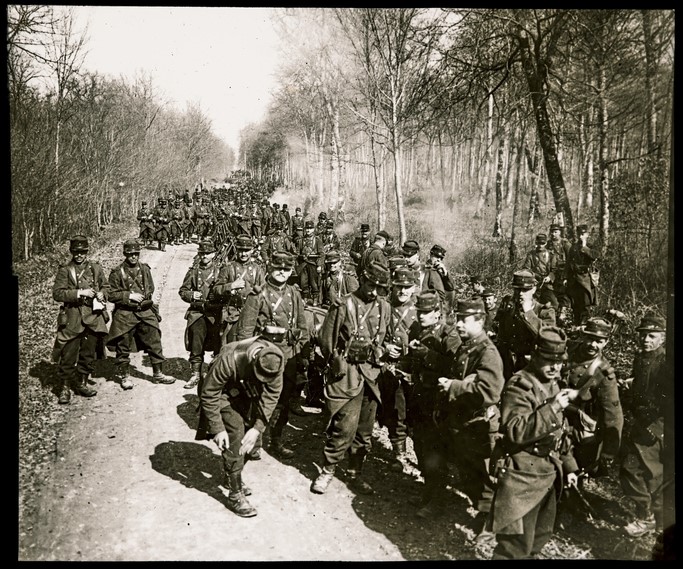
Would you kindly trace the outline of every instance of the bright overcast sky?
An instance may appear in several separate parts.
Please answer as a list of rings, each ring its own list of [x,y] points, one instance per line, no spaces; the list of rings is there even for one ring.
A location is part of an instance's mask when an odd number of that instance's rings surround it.
[[[265,8],[234,8],[78,6],[76,12],[80,26],[88,22],[87,54],[84,65],[87,69],[132,79],[138,71],[152,76],[153,83],[165,99],[171,100],[182,110],[187,102],[196,102],[207,116],[211,118],[214,132],[237,152],[239,130],[247,124],[260,121],[264,116],[275,83],[273,74],[279,59],[276,34],[269,19],[269,11]]]

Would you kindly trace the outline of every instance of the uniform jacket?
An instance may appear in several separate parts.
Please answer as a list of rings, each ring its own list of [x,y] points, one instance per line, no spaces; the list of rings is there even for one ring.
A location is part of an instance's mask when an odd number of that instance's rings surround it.
[[[265,276],[262,266],[251,259],[244,264],[236,259],[227,263],[221,268],[214,288],[214,292],[224,304],[223,315],[223,320],[229,322],[235,322],[247,298],[255,288],[262,288],[265,283]],[[230,285],[240,277],[245,281],[245,287],[241,289],[231,289]]]
[[[433,290],[437,292],[443,303],[446,297],[446,289],[444,285],[444,281],[442,276],[436,269],[427,266],[421,265],[416,272],[418,283],[418,290],[420,291]]]
[[[283,378],[281,374],[266,382],[262,382],[254,377],[247,351],[255,343],[272,346],[271,343],[257,337],[224,345],[216,358],[211,362],[201,387],[200,398],[201,411],[204,416],[197,431],[203,431],[214,435],[225,430],[221,416],[221,410],[226,407],[232,407],[241,414],[248,428],[255,428],[262,433],[271,417],[276,405],[282,389]],[[254,389],[251,395],[259,395],[252,398],[244,387],[246,382]]]
[[[331,365],[330,374],[325,386],[325,393],[333,415],[347,400],[359,394],[366,384],[373,392],[379,401],[381,400],[377,381],[384,352],[383,345],[389,324],[390,314],[390,304],[384,299],[378,296],[373,302],[366,302],[359,294],[358,290],[342,297],[329,308],[318,337],[319,343],[323,356]],[[347,349],[350,341],[354,338],[372,343],[372,353],[368,361],[361,363],[348,363],[347,358]]]
[[[595,287],[592,282],[590,276],[592,265],[596,258],[591,249],[587,246],[583,246],[577,241],[571,245],[567,255],[566,266],[566,270],[567,286],[575,286],[584,288],[589,294],[592,302],[595,302],[596,294]]]
[[[125,261],[111,271],[109,277],[109,299],[114,305],[110,329],[106,341],[108,345],[113,344],[115,340],[137,326],[141,321],[160,330],[159,322],[156,312],[149,306],[143,310],[138,303],[130,302],[130,293],[135,292],[143,294],[146,300],[151,300],[155,288],[149,264],[138,262],[134,270]],[[137,269],[138,273],[134,278],[135,269]]]
[[[555,326],[555,311],[549,303],[541,304],[534,300],[533,309],[523,312],[516,304],[512,295],[506,295],[502,301],[495,318],[498,324],[497,344],[501,349],[505,348],[519,355],[530,355],[534,347],[540,326]]]
[[[568,350],[568,360],[564,367],[563,372],[567,386],[575,389],[579,389],[587,385],[579,398],[570,404],[565,414],[569,416],[577,408],[588,414],[591,418],[597,421],[597,432],[603,441],[602,455],[614,459],[619,451],[624,420],[617,384],[615,372],[607,359],[601,354],[593,358],[587,358],[582,353],[581,343],[570,343]],[[589,376],[588,370],[596,359],[600,359],[597,369]]]
[[[359,268],[361,272],[372,263],[375,263],[388,268],[388,260],[381,247],[373,243],[362,253]]]
[[[274,325],[284,328],[288,331],[285,340],[277,345],[283,352],[288,359],[298,354],[304,345],[309,342],[309,332],[304,311],[304,303],[298,288],[285,283],[280,289],[267,280],[265,284],[260,290],[253,289],[251,293],[246,299],[235,326],[236,340],[242,340],[260,334],[267,325]]]
[[[291,224],[290,233],[292,236],[295,234],[297,229],[301,229],[303,231],[305,220],[303,216],[294,214],[291,218]]]
[[[273,252],[283,251],[293,255],[297,253],[296,247],[295,246],[287,235],[281,230],[272,230],[267,236],[262,249],[262,257],[265,262],[268,262]]]
[[[155,223],[155,228],[157,237],[162,237],[168,234],[170,226],[171,216],[171,210],[167,207],[157,205],[153,211],[153,216]]]
[[[669,392],[665,383],[667,379],[666,366],[666,354],[664,346],[660,346],[657,350],[650,352],[638,352],[635,357],[632,370],[633,380],[630,390],[630,403],[629,407],[633,415],[633,424],[631,428],[631,439],[635,442],[639,441],[643,429],[659,439],[663,436],[664,422],[664,410],[666,406],[671,404],[667,396]]]
[[[339,251],[341,247],[340,240],[336,233],[332,232],[325,232],[320,236],[323,247],[324,252],[328,253],[332,251]]]
[[[407,363],[406,357],[409,349],[409,342],[420,337],[422,330],[418,320],[414,299],[410,299],[405,304],[399,304],[396,302],[391,302],[391,315],[387,332],[385,339],[385,343],[392,343],[403,347],[403,353],[397,362],[387,359],[387,362],[396,363],[398,368],[405,372],[409,372],[411,367]]]
[[[556,276],[556,282],[564,280],[566,277],[566,263],[568,254],[572,244],[566,239],[561,237],[557,240],[549,239],[546,246],[549,251],[553,252],[555,258],[556,268],[555,272]]]
[[[543,285],[551,291],[556,277],[555,272],[557,264],[553,253],[547,249],[539,251],[534,249],[527,254],[521,268],[531,271],[534,275],[536,279],[536,285],[540,288],[543,280],[546,276],[550,277],[550,282]]]
[[[333,274],[327,273],[324,278],[322,290],[323,292],[323,304],[328,305],[332,305],[340,298],[358,289],[359,283],[356,274],[348,272],[344,270],[340,270],[338,274]]]
[[[498,406],[504,384],[503,365],[499,352],[484,330],[480,335],[461,344],[456,351],[453,372],[448,376],[454,378],[449,388],[448,395],[449,422],[455,427],[459,428],[482,421],[489,421],[489,432],[497,432],[499,427],[499,415]]]
[[[568,444],[568,425],[562,411],[556,408],[550,403],[560,388],[555,382],[542,384],[527,367],[513,375],[505,386],[501,399],[501,440],[499,457],[494,455],[496,465],[494,474],[498,480],[491,513],[494,533],[523,534],[522,517],[545,497],[549,489],[555,485],[558,496],[561,491],[564,472],[575,472],[578,468]]]
[[[363,240],[360,236],[356,236],[354,239],[350,248],[350,256],[353,261],[358,265],[360,262],[363,253],[370,245],[370,240],[368,239]]]
[[[145,207],[141,207],[137,213],[137,219],[139,223],[140,230],[141,234],[145,229],[154,230],[155,228],[153,214],[152,210]]]
[[[217,294],[214,292],[215,297],[211,299],[207,298],[219,278],[220,267],[215,258],[205,267],[199,263],[188,269],[178,293],[182,299],[190,304],[185,315],[188,327],[204,315],[211,324],[219,323],[222,316],[222,304]],[[194,291],[200,291],[202,295],[201,301],[193,301],[192,296]]]
[[[296,245],[300,263],[306,263],[318,266],[323,268],[324,262],[324,249],[320,237],[316,235],[306,236],[305,235],[297,240]]]
[[[108,293],[107,283],[101,265],[97,262],[86,259],[81,265],[77,265],[72,260],[58,268],[53,286],[52,293],[54,301],[62,303],[58,320],[58,327],[52,354],[54,361],[58,361],[63,347],[68,341],[79,336],[87,328],[95,333],[103,335],[107,333],[107,315],[102,311],[92,312],[92,299],[78,297],[78,290],[91,288],[96,292],[103,292],[106,302]]]

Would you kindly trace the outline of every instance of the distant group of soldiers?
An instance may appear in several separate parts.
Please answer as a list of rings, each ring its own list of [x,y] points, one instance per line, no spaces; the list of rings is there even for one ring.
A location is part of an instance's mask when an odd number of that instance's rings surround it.
[[[162,200],[152,214],[140,214],[140,238],[123,243],[124,261],[105,278],[98,263],[87,261],[87,238],[78,235],[71,241],[72,260],[58,271],[52,296],[63,304],[54,353],[61,379],[60,403],[69,403],[69,386],[86,398],[97,393],[89,383],[99,336],[116,355],[116,368],[123,390],[134,387],[128,369],[130,352],[147,351],[158,383],[174,382],[162,373],[158,307],[152,300],[154,285],[148,264],[139,262],[141,245],[198,242],[198,253],[177,293],[187,303],[185,339],[192,374],[183,387],[197,390],[201,404],[197,439],[212,439],[221,451],[229,490],[229,509],[248,518],[257,514],[247,497],[251,492],[241,479],[246,460],[259,461],[262,447],[283,460],[296,455],[283,441],[290,413],[306,414],[298,401],[303,392],[309,405],[323,407],[327,419],[320,474],[311,482],[312,493],[325,494],[344,460],[346,480],[357,493],[373,493],[365,472],[376,421],[387,429],[393,452],[392,470],[401,471],[408,465],[407,440],[411,438],[424,484],[414,503],[418,518],[442,517],[451,464],[456,466],[458,486],[478,513],[473,522],[476,541],[495,543],[494,558],[527,558],[537,555],[553,534],[558,511],[573,492],[580,496],[585,478],[605,476],[618,464],[622,489],[635,503],[634,519],[623,529],[634,538],[663,528],[662,510],[664,406],[669,388],[665,365],[665,320],[654,312],[644,315],[638,329],[640,343],[630,379],[620,380],[603,351],[624,316],[616,311],[595,315],[595,256],[587,243],[588,227],[579,225],[575,242],[565,240],[558,225],[541,235],[512,278],[510,291],[498,304],[496,294],[476,277],[462,290],[445,265],[446,248],[434,243],[423,260],[421,244],[411,239],[397,247],[387,230],[371,233],[365,222],[346,251],[324,211],[313,221],[297,207],[293,215],[254,190],[245,198],[196,195],[174,201],[170,212]],[[622,399],[627,400],[633,423],[625,430]],[[109,330],[106,302],[115,304]]]

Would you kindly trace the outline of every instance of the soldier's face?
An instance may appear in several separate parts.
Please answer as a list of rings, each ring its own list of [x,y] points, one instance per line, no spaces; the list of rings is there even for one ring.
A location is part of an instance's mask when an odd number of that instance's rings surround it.
[[[292,273],[292,268],[273,268],[270,274],[271,278],[276,284],[280,285],[285,284],[290,277]]]
[[[474,315],[469,315],[457,314],[455,327],[459,335],[462,339],[470,339],[479,336],[483,330],[483,320]]]
[[[561,230],[557,229],[551,232],[551,238],[554,240],[559,240],[561,236]]]
[[[536,370],[538,379],[543,383],[547,383],[551,381],[556,381],[560,378],[563,365],[562,361],[549,360],[542,356],[537,354],[536,357]]]
[[[665,332],[646,331],[642,331],[639,336],[641,348],[643,351],[648,352],[653,351],[657,349],[664,343],[665,339]]]
[[[441,314],[440,310],[434,310],[430,311],[418,311],[418,318],[421,328],[428,328],[438,323],[440,319]]]
[[[134,266],[138,264],[139,258],[139,252],[132,252],[130,253],[126,253],[125,256],[126,261],[130,266]]]
[[[201,257],[201,260],[202,264],[208,264],[213,260],[215,256],[215,252],[210,252],[212,253],[200,253]]]
[[[383,294],[386,289],[381,286],[376,284],[370,280],[364,279],[360,287],[360,292],[362,296],[366,301],[370,301],[375,300],[378,296]]]
[[[494,308],[496,303],[496,297],[491,295],[489,296],[485,296],[484,298],[484,302],[487,310],[490,310]]]
[[[314,228],[305,228],[305,232],[306,236],[311,236],[313,234],[314,230]]]
[[[581,338],[583,345],[585,353],[590,356],[594,357],[601,353],[603,349],[608,343],[608,338],[602,338],[589,334],[582,334]]]
[[[238,257],[241,262],[245,262],[249,260],[252,254],[253,249],[239,249],[238,256]]]
[[[399,285],[394,285],[392,289],[392,293],[395,300],[402,304],[408,302],[412,296],[414,289],[414,285],[407,286]]]
[[[328,266],[328,271],[333,274],[338,274],[341,269],[341,261],[336,261],[338,262],[330,263]]]
[[[74,263],[78,265],[82,264],[85,260],[87,256],[88,251],[72,251],[72,259]]]

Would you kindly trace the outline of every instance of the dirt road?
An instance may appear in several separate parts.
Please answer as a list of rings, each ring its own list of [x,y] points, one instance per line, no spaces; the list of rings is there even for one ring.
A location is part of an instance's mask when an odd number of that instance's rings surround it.
[[[306,436],[306,457],[284,464],[264,452],[262,461],[248,463],[243,476],[254,492],[250,500],[259,512],[256,518],[243,519],[226,510],[226,495],[220,457],[213,443],[195,441],[197,397],[195,391],[182,388],[190,373],[183,341],[185,304],[177,292],[196,252],[197,245],[168,246],[166,252],[144,248],[140,259],[152,266],[162,318],[162,342],[167,359],[165,372],[178,380],[172,385],[153,384],[149,358],[137,353],[132,361],[135,388],[124,392],[114,380],[111,359],[101,362],[94,376],[99,392],[94,399],[73,398],[70,420],[58,439],[56,458],[42,492],[38,521],[31,530],[28,560],[143,561],[190,560],[399,560],[403,558],[397,547],[381,533],[368,527],[354,509],[355,495],[336,479],[323,497],[310,493],[309,485],[317,470],[312,460],[320,451],[321,416],[295,417],[301,426],[291,425],[294,444],[297,432],[317,433],[315,437]]]

